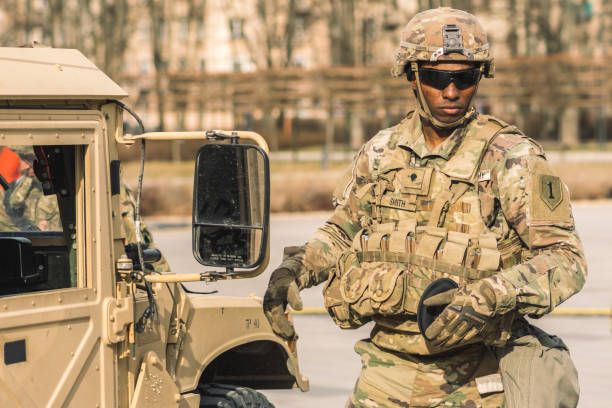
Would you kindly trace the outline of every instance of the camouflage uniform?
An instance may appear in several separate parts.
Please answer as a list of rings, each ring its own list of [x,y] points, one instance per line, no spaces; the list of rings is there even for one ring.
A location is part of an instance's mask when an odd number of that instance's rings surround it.
[[[358,342],[355,348],[362,358],[362,371],[347,407],[480,407],[573,406],[577,401],[577,376],[563,341],[528,324],[523,316],[541,317],[582,288],[587,272],[581,244],[575,229],[567,189],[549,165],[540,146],[513,127],[471,109],[455,124],[451,135],[435,148],[429,148],[422,130],[422,117],[435,124],[419,90],[417,94],[421,106],[396,126],[381,131],[362,147],[334,194],[335,213],[304,247],[293,251],[273,274],[267,295],[279,297],[283,290],[270,288],[290,276],[299,290],[326,282],[323,292],[326,306],[332,318],[341,328],[355,328],[373,320],[375,324],[369,340]],[[463,288],[476,284],[487,284],[494,307],[486,330],[473,340],[450,346],[432,344],[422,337],[415,314],[421,294],[432,281],[443,277],[454,280]],[[393,75],[403,72],[408,59],[421,60],[420,52],[428,56],[438,50],[411,44],[427,38],[426,33],[443,34],[425,26],[431,22],[475,25],[473,15],[443,8],[440,17],[430,11],[416,16],[417,28],[404,33]],[[492,62],[482,43],[469,36],[463,41],[471,46],[471,61],[482,61],[484,71],[492,75]],[[541,393],[531,393],[534,374],[551,380]],[[418,78],[418,66],[410,64]],[[505,402],[503,390],[512,397]]]
[[[438,242],[433,259],[448,260],[452,249],[460,247],[461,259],[450,264],[472,268],[475,278],[487,277],[495,284],[499,316],[512,316],[515,338],[529,330],[521,315],[542,316],[581,289],[586,277],[586,266],[580,242],[575,230],[566,188],[554,174],[538,144],[517,132],[497,134],[489,144],[475,173],[474,184],[449,206],[440,228],[446,231],[446,236]],[[425,281],[404,284],[402,304],[394,310],[389,302],[386,313],[380,306],[366,317],[361,303],[375,280],[368,275],[369,287],[358,287],[365,277],[350,275],[361,268],[350,269],[337,261],[360,245],[355,238],[389,224],[406,225],[415,220],[412,238],[415,243],[411,253],[418,254],[420,244],[432,236],[430,222],[438,193],[415,195],[405,189],[413,181],[402,171],[415,168],[451,171],[448,163],[458,159],[469,162],[469,152],[462,148],[470,145],[484,124],[495,119],[481,115],[474,118],[433,150],[425,143],[419,115],[409,114],[405,120],[395,127],[381,131],[363,147],[335,194],[336,208],[332,217],[299,252],[284,261],[281,266],[294,272],[300,289],[331,280],[330,273],[343,274],[344,293],[335,299],[328,293],[326,303],[337,322],[343,319],[334,314],[333,308],[345,308],[346,318],[339,323],[345,328],[356,327],[372,319],[376,324],[371,335],[371,347],[396,352],[405,358],[418,359],[418,355],[436,354],[440,350],[431,350],[416,326],[415,302],[424,288],[436,276],[417,268],[409,271],[413,278]],[[435,386],[439,374],[424,375],[436,391],[451,391],[446,397],[455,398],[456,389]],[[457,366],[444,355],[438,358],[429,357],[419,362],[427,365],[427,361],[442,369],[446,363]],[[483,348],[477,345],[452,356],[463,355],[467,364],[469,354]],[[495,245],[475,244],[481,237],[494,237]],[[553,194],[559,198],[550,203],[547,180],[552,180]],[[389,274],[380,263],[370,262],[371,270],[384,270],[383,277]],[[460,280],[460,276],[449,269],[438,274]],[[385,192],[377,197],[375,190],[383,181]],[[452,168],[452,176],[458,179],[462,168]],[[430,176],[430,188],[437,189],[441,186]],[[470,240],[461,247],[461,234],[467,234]],[[441,395],[435,395],[425,406],[438,402]],[[370,232],[368,250],[372,245],[371,240],[381,236]],[[359,386],[352,398],[355,405],[361,390]],[[403,399],[412,406],[421,406],[415,400]],[[484,261],[489,265],[483,267],[484,254],[492,255]],[[495,339],[501,347],[507,339]],[[490,374],[495,372],[495,367],[489,367]],[[402,280],[396,278],[394,288]],[[388,300],[395,298],[392,290]],[[409,274],[399,272],[400,278]],[[395,245],[391,238],[387,245]],[[362,295],[356,300],[354,293]]]
[[[123,222],[122,223],[125,234],[126,244],[136,242],[136,230],[135,217],[136,203],[131,190],[125,181],[126,180],[122,180],[120,194],[120,209]],[[157,248],[153,241],[153,237],[145,222],[141,220],[141,234],[143,243],[148,244],[148,248]],[[160,260],[152,264],[153,268],[158,272],[170,272],[170,267],[163,255]]]
[[[2,197],[4,205],[0,217],[0,224],[5,227],[5,230],[53,230],[57,231],[62,229],[57,204],[56,196],[44,196],[41,183],[34,177],[25,175],[11,183],[8,191],[4,192]]]

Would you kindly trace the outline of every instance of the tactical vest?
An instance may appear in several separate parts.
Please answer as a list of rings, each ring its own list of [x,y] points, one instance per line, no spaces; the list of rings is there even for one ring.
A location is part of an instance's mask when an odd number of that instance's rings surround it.
[[[357,190],[360,199],[368,199],[372,205],[372,222],[357,233],[349,250],[342,254],[323,291],[326,307],[334,320],[341,328],[356,328],[371,320],[377,323],[372,333],[372,340],[381,347],[398,351],[420,354],[430,354],[440,351],[430,349],[419,332],[416,320],[418,302],[425,288],[434,280],[445,277],[454,280],[460,285],[491,276],[501,270],[521,262],[522,243],[514,230],[504,239],[494,234],[483,221],[478,186],[479,180],[490,178],[490,169],[481,168],[484,155],[493,139],[499,134],[520,133],[517,129],[482,114],[466,126],[464,138],[451,158],[440,168],[426,166],[418,167],[414,153],[410,153],[408,162],[381,168],[371,183]],[[509,327],[500,334],[500,344],[507,340]]]

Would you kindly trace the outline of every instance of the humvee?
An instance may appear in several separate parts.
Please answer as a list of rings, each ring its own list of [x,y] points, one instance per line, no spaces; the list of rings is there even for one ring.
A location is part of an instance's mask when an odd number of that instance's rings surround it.
[[[0,179],[0,407],[264,407],[273,406],[256,389],[298,388],[306,392],[309,381],[300,374],[296,347],[274,335],[262,311],[261,299],[187,293],[180,282],[249,278],[260,274],[268,263],[269,181],[265,140],[251,132],[160,132],[131,135],[123,134],[123,112],[131,112],[121,101],[127,94],[77,50],[46,48],[0,48],[0,145],[10,151],[28,151],[33,158],[30,170],[19,169],[17,180]],[[128,242],[120,214],[118,145],[180,139],[200,139],[203,145],[195,160],[193,223],[193,254],[203,266],[202,272],[182,274],[151,271],[146,265],[156,259],[155,249]],[[27,194],[21,203],[11,191],[22,187],[27,176],[40,194]],[[0,167],[12,163],[0,154]]]

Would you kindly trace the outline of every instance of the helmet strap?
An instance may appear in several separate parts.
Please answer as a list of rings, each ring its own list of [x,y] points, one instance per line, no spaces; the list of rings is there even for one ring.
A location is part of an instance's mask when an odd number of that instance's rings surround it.
[[[418,67],[418,63],[414,62],[411,62],[411,69],[415,76],[417,88],[417,92],[416,93],[418,102],[417,107],[417,111],[420,116],[431,123],[435,127],[441,129],[451,129],[462,125],[472,117],[476,113],[476,109],[473,106],[474,98],[478,89],[479,81],[477,83],[473,94],[465,114],[458,120],[451,122],[443,122],[437,119],[433,116],[427,103],[423,96],[419,72]]]

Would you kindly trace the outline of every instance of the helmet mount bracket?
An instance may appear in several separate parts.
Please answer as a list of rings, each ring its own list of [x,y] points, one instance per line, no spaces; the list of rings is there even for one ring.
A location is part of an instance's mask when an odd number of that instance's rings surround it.
[[[464,55],[468,60],[473,61],[475,56],[468,50],[463,47],[463,39],[461,33],[461,27],[456,24],[444,24],[442,33],[443,39],[443,47],[439,48],[433,52],[430,58],[430,61],[437,61],[439,57],[453,53],[458,53]]]

